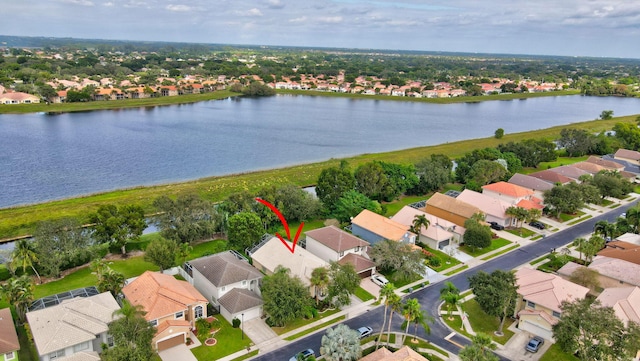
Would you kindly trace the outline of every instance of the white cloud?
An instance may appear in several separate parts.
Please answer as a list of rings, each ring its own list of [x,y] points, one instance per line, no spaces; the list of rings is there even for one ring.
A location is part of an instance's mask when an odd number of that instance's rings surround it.
[[[92,1],[88,0],[63,0],[64,3],[72,4],[76,5],[87,6],[94,6],[94,4]]]
[[[300,16],[302,17],[294,18],[289,20],[290,23],[299,23],[306,22],[308,18],[305,16]]]
[[[343,20],[344,19],[340,16],[332,16],[330,17],[321,17],[317,18],[318,21],[324,23],[341,23]]]
[[[101,4],[106,7],[113,7],[114,5],[114,3],[112,2],[108,2]]]
[[[240,16],[253,17],[259,17],[263,16],[263,14],[260,10],[256,8],[253,8],[246,11],[237,11],[236,14]]]
[[[184,5],[178,5],[170,4],[166,6],[166,8],[167,10],[177,12],[186,12],[191,10],[192,9],[190,6]]]
[[[268,3],[268,7],[274,9],[280,9],[284,8],[285,4],[281,2],[283,1],[277,0],[268,0],[267,3]]]

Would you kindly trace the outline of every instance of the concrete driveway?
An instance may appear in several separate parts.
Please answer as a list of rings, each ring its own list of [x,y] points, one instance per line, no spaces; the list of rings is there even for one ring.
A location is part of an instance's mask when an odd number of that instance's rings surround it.
[[[361,280],[360,285],[362,288],[371,294],[377,299],[379,296],[380,290],[380,286],[377,285],[373,283],[370,277],[366,277]]]
[[[245,321],[243,329],[247,337],[251,339],[255,345],[257,345],[264,342],[278,337],[276,333],[260,318],[256,318],[251,320]]]
[[[158,354],[163,361],[178,361],[176,360],[185,361],[198,361],[187,346],[184,343],[179,345],[175,346],[163,351],[160,351]]]
[[[532,334],[516,329],[514,335],[507,343],[504,347],[497,350],[497,353],[513,361],[538,361],[549,348],[552,342],[545,340],[545,342],[539,350],[535,353],[528,352],[525,350],[525,346],[533,336]]]

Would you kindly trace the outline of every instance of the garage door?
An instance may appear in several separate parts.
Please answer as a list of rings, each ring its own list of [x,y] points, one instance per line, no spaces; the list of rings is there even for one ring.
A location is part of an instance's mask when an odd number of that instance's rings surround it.
[[[184,343],[184,334],[181,334],[166,340],[161,341],[157,343],[158,351],[162,351],[167,349]]]
[[[547,330],[533,323],[529,322],[526,320],[520,320],[519,325],[520,329],[541,337],[547,340],[552,340],[552,331]]]
[[[372,274],[372,269],[368,269],[370,270],[366,270],[360,273],[359,274],[360,278],[362,279],[370,277]]]

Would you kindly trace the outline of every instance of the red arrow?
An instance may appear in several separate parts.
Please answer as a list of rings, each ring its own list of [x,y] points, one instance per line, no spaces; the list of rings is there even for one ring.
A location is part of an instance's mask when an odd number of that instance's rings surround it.
[[[260,198],[254,198],[259,202],[266,206],[270,209],[277,215],[285,229],[286,234],[288,239],[291,239],[290,230],[287,222],[285,218],[279,210],[272,204]],[[276,235],[290,252],[294,253],[297,242],[302,229],[303,229],[304,223],[305,222],[301,222],[300,226],[298,228],[294,238],[292,247],[289,247],[289,245],[283,238],[280,234],[276,232]]]

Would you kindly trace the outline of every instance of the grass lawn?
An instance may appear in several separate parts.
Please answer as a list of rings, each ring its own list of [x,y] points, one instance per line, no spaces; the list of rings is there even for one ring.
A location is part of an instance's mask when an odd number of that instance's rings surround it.
[[[511,229],[506,229],[506,231],[512,234],[523,238],[527,238],[535,234],[537,234],[536,233],[526,228],[520,227],[521,228]]]
[[[257,355],[259,352],[259,350],[255,350],[245,355],[234,359],[231,361],[239,361],[247,359]]]
[[[587,156],[583,156],[581,157],[558,157],[556,161],[550,162],[541,162],[538,166],[538,168],[526,168],[520,173],[528,174],[547,169],[554,168],[561,166],[568,165],[584,161],[589,157]]]
[[[215,360],[244,349],[251,344],[251,340],[246,335],[242,339],[242,333],[240,328],[234,328],[222,317],[217,317],[221,324],[221,327],[219,331],[215,333],[214,337],[218,342],[213,346],[202,345],[191,350],[194,355],[198,360],[203,361]]]
[[[561,213],[559,217],[561,222],[566,222],[574,219],[580,217],[585,214],[584,212],[580,211],[579,211],[574,214],[571,214]]]
[[[337,307],[336,309],[327,311],[323,313],[319,313],[317,317],[310,319],[297,319],[289,323],[283,327],[272,327],[272,328],[276,334],[280,335],[306,325],[327,317],[336,313],[340,311]]]
[[[315,220],[305,221],[304,226],[301,232],[301,236],[303,236],[305,232],[316,229],[321,228],[325,226],[325,219],[313,219]],[[290,231],[291,237],[294,237],[301,222],[292,222],[288,223]],[[280,226],[277,232],[285,238],[287,238],[285,230],[283,226]]]
[[[285,338],[286,341],[292,341],[296,339],[328,326],[334,323],[336,323],[345,319],[347,317],[344,315],[338,317],[313,327],[291,336]]]
[[[514,249],[519,247],[521,245],[517,244],[515,244],[511,246],[498,252],[492,254],[488,256],[480,258],[483,260],[488,260],[492,258],[497,257]]]
[[[579,218],[567,223],[567,225],[573,225],[588,219],[593,217],[589,214],[583,217]]]
[[[469,266],[468,265],[464,265],[464,266],[457,268],[456,269],[449,272],[445,273],[446,276],[450,276],[457,273],[461,272],[469,268]]]
[[[466,245],[459,247],[460,250],[469,255],[476,257],[483,255],[487,253],[503,247],[512,243],[512,242],[502,238],[498,238],[491,241],[491,246],[480,249],[472,249]]]
[[[499,337],[493,333],[498,329],[500,321],[497,317],[490,316],[485,313],[474,299],[465,302],[462,306],[463,310],[468,314],[469,321],[474,332],[482,332],[491,336],[493,340],[503,345],[513,336],[513,332],[508,330],[508,327],[513,323],[513,319],[507,318],[504,325],[503,330],[504,335]],[[459,316],[455,315],[453,320],[449,320],[449,316],[443,315],[443,320],[455,331],[470,337],[470,335],[464,331],[460,329],[461,325],[461,321]]]
[[[389,272],[385,272],[379,271],[379,273],[383,274],[396,288],[400,288],[407,285],[408,284],[415,282],[423,278],[419,274],[415,274],[411,277],[407,278],[401,277],[398,274],[397,276],[395,271],[390,273]]]
[[[354,293],[356,297],[357,297],[364,302],[368,301],[369,300],[375,299],[375,296],[374,296],[367,291],[361,287],[358,287]]]
[[[563,352],[557,344],[552,344],[548,350],[543,354],[539,361],[579,361],[579,359],[573,355]]]
[[[383,204],[386,206],[386,211],[385,216],[393,216],[401,209],[405,206],[413,203],[426,200],[429,196],[424,195],[420,196],[402,196],[400,199],[393,202]]]
[[[428,247],[424,247],[425,251],[429,252],[435,255],[440,259],[441,263],[439,267],[435,267],[428,265],[429,267],[438,272],[445,270],[454,266],[460,264],[460,261],[455,258],[450,256],[444,252],[434,249]]]
[[[197,245],[193,246],[193,249],[187,259],[188,260],[199,258],[204,256],[213,254],[221,252],[227,249],[227,241],[222,239],[214,240],[197,244]]]

